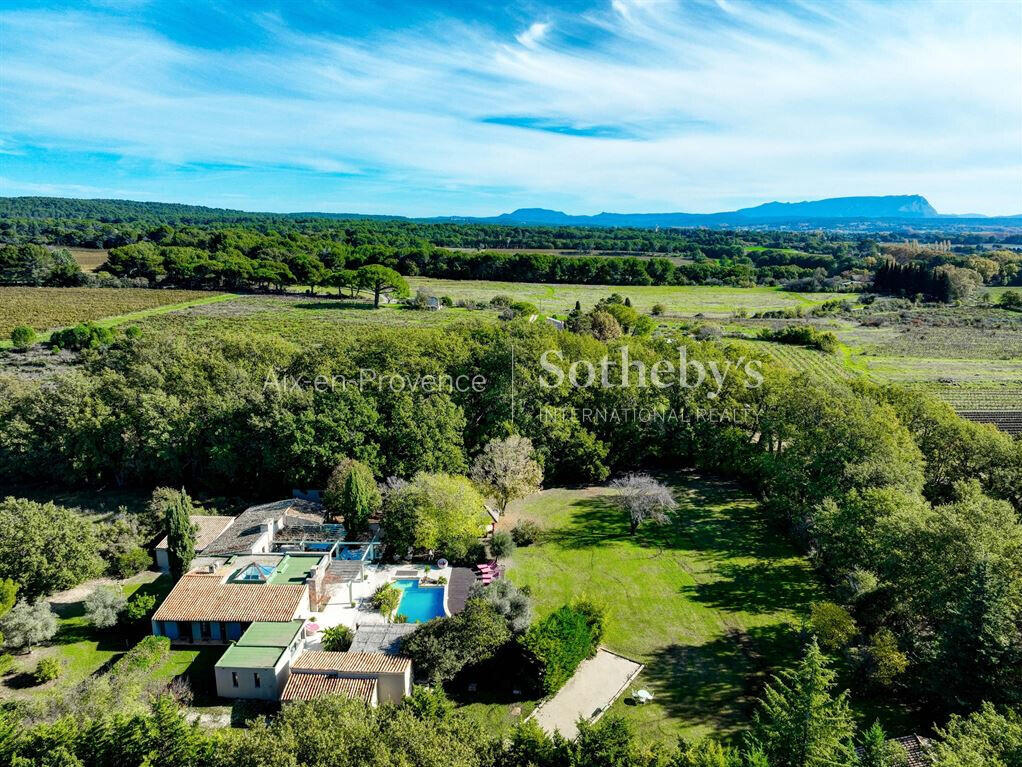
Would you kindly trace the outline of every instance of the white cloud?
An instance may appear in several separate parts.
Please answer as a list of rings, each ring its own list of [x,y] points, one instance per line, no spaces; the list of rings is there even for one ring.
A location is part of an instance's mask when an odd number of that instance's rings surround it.
[[[10,153],[28,144],[69,152],[103,152],[166,165],[223,164],[268,171],[281,166],[313,174],[337,174],[335,204],[350,210],[380,210],[380,200],[399,200],[407,213],[491,213],[516,205],[559,205],[577,213],[605,210],[719,210],[770,199],[801,199],[847,194],[922,193],[943,211],[1022,212],[1022,68],[1018,6],[935,4],[794,6],[789,10],[728,0],[724,5],[616,0],[613,5],[571,18],[551,15],[515,36],[476,21],[441,17],[434,25],[377,31],[367,40],[298,32],[273,15],[257,18],[268,41],[258,50],[236,46],[227,51],[184,45],[126,18],[85,14],[5,13],[0,16],[0,42],[5,52],[0,75],[1,146]],[[566,130],[537,130],[483,121],[492,117],[535,118],[533,126],[566,126]],[[575,135],[592,126],[621,126],[620,137]],[[101,179],[76,179],[79,186],[99,186]],[[554,45],[547,35],[555,22],[559,33]]]
[[[537,21],[531,24],[527,29],[516,36],[516,39],[519,43],[527,48],[534,48],[546,35],[550,27],[550,23]]]

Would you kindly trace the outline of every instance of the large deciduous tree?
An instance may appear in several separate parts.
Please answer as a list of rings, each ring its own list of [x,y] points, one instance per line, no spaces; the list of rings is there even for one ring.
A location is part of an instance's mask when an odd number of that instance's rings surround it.
[[[482,497],[471,481],[464,477],[455,475],[419,473],[410,483],[388,493],[382,521],[385,538],[401,555],[409,547],[437,552],[455,560],[463,558],[471,545],[481,537],[489,520]]]
[[[649,519],[660,524],[667,522],[670,513],[678,507],[669,488],[648,474],[640,473],[631,473],[611,482],[612,487],[618,490],[616,501],[621,508],[630,515],[630,533],[634,535],[643,521]]]
[[[512,435],[504,439],[495,439],[488,442],[473,464],[472,478],[494,497],[501,511],[505,512],[510,501],[537,491],[542,481],[542,470],[535,458],[531,439],[518,435]]]
[[[72,587],[83,581],[100,574],[103,570],[103,562],[99,555],[99,546],[92,522],[70,509],[50,503],[43,504],[28,500],[8,497],[0,503],[0,578],[9,578],[16,583],[23,598],[32,599]]]

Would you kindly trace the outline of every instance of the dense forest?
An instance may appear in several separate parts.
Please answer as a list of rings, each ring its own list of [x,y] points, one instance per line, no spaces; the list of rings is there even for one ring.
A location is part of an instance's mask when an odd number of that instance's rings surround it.
[[[942,301],[965,299],[978,286],[1022,283],[1021,256],[1006,250],[977,252],[971,245],[955,250],[885,245],[874,239],[850,240],[832,233],[717,231],[698,229],[649,230],[630,228],[528,227],[372,218],[336,219],[247,213],[177,205],[29,198],[0,199],[0,284],[70,284],[63,273],[48,283],[37,262],[48,257],[30,246],[108,248],[111,256],[100,272],[120,280],[144,280],[144,285],[209,289],[281,289],[290,285],[343,287],[353,271],[368,264],[381,264],[404,274],[442,278],[589,284],[642,285],[781,285],[802,291],[859,289],[871,272],[888,260],[949,273],[944,290],[917,291],[887,279],[876,289],[899,294],[918,293]],[[81,275],[79,285],[104,278]],[[539,254],[506,251],[544,250]]]

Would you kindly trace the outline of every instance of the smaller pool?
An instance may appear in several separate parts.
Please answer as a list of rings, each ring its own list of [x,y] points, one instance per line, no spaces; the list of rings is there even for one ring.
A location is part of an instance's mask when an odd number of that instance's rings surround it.
[[[403,592],[397,611],[397,615],[406,616],[411,623],[425,622],[434,618],[445,616],[444,603],[445,586],[421,586],[417,579],[401,579],[395,581],[394,585]]]

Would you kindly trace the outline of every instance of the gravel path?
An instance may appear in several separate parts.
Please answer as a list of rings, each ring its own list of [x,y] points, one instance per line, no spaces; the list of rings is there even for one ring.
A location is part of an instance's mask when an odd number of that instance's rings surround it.
[[[595,657],[586,660],[579,666],[574,675],[554,696],[540,705],[532,715],[545,731],[552,734],[556,729],[567,739],[573,739],[578,735],[577,726],[578,719],[594,720],[600,717],[636,677],[643,667],[641,664],[600,648]]]

